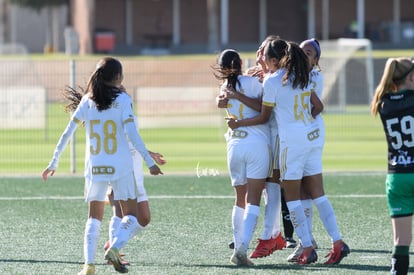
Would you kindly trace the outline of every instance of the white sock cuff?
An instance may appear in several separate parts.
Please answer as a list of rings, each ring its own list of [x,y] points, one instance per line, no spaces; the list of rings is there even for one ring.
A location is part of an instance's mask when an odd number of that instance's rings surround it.
[[[254,205],[248,204],[246,208],[246,212],[245,215],[251,214],[257,216],[261,215],[260,214],[260,207],[256,205]]]
[[[111,217],[111,221],[115,223],[118,222],[118,223],[121,222],[122,218],[119,217],[115,215]]]
[[[312,203],[312,199],[305,199],[300,201],[302,202],[300,203],[305,204],[311,204]]]
[[[131,215],[126,215],[122,218],[122,222],[126,222],[131,221],[133,223],[139,224],[138,223],[137,218],[135,216]]]
[[[101,223],[102,222],[97,219],[93,218],[88,218],[87,223],[87,225],[92,226],[100,226]]]
[[[301,201],[299,200],[294,200],[296,201],[291,201],[285,203],[287,204],[289,211],[290,211],[298,207],[302,206]]]
[[[313,200],[313,201],[316,206],[328,200],[326,196],[327,195],[323,195],[319,197]]]
[[[278,189],[280,192],[280,185],[278,183],[270,182],[266,182],[266,185],[265,186],[267,190],[277,191]]]
[[[233,206],[233,211],[236,212],[242,212],[242,214],[245,210],[245,209],[240,207],[236,205]]]

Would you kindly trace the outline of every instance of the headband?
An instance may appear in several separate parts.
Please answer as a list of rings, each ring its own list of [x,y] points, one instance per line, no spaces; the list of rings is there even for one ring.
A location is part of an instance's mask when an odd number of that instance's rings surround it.
[[[316,39],[312,38],[313,39],[309,39],[302,42],[301,45],[302,46],[308,43],[309,43],[315,48],[316,52],[316,57],[320,58],[321,52],[321,50],[319,44]]]

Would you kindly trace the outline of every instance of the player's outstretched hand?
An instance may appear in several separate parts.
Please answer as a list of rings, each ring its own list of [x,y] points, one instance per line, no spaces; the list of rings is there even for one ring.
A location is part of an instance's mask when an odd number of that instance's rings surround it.
[[[153,165],[153,166],[149,168],[151,176],[152,175],[159,175],[159,174],[163,175],[163,173],[157,165]]]
[[[161,154],[156,152],[150,152],[150,154],[151,156],[158,165],[164,165],[167,161],[162,157],[165,157]]]
[[[42,173],[42,177],[44,181],[46,181],[50,173],[50,176],[53,176],[55,172],[55,170],[53,170],[46,168]]]

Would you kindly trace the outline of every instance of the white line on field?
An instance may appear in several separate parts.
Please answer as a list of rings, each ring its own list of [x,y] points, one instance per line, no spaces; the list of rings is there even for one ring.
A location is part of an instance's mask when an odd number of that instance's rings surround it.
[[[158,195],[153,196],[149,196],[150,199],[234,199],[234,196],[207,195]],[[80,196],[34,196],[32,197],[0,197],[0,201],[28,200],[84,200],[84,197]],[[385,195],[377,194],[351,194],[347,195],[328,195],[329,198],[385,198]]]

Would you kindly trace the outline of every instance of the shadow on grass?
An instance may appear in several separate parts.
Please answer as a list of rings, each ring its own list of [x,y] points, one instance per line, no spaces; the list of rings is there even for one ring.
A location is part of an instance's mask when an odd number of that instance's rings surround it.
[[[391,258],[391,255],[392,251],[390,250],[375,250],[359,249],[351,249],[351,253],[376,253],[389,254]],[[414,255],[414,252],[409,252],[409,255]]]
[[[0,263],[17,263],[36,264],[70,264],[83,265],[83,262],[79,261],[69,261],[49,260],[45,260],[25,259],[1,259],[0,257]],[[103,265],[108,265],[105,263],[95,263],[96,266]]]

